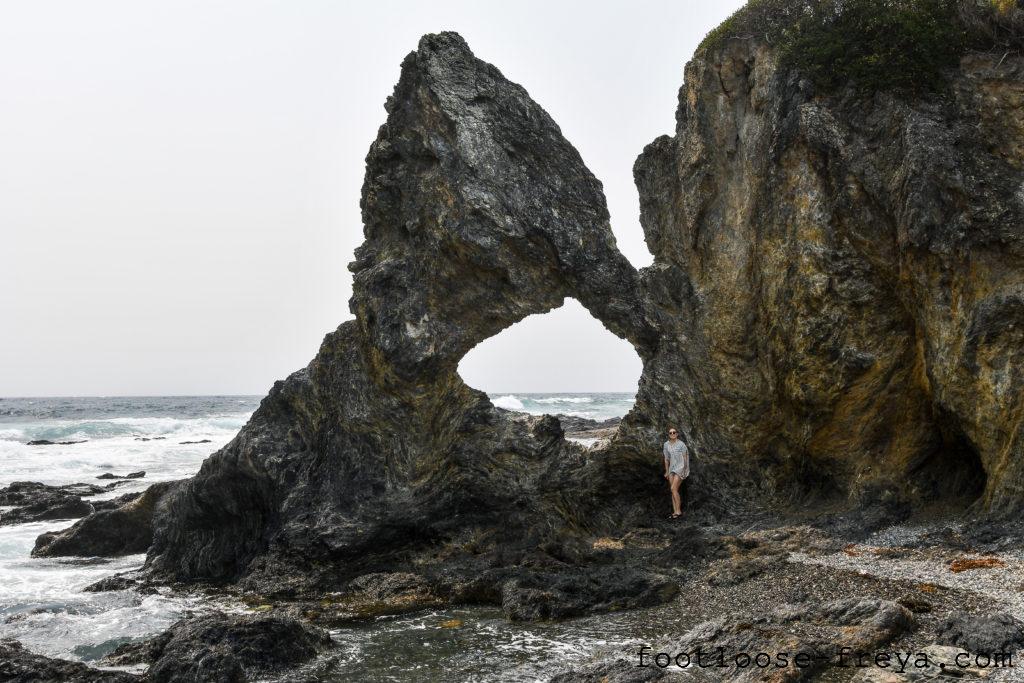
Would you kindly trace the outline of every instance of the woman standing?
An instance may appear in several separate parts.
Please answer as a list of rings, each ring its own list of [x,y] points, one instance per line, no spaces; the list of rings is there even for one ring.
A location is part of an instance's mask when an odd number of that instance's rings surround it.
[[[687,446],[679,437],[676,427],[670,427],[668,431],[668,439],[663,446],[663,454],[665,466],[665,478],[669,481],[673,511],[669,519],[676,519],[682,516],[680,488],[684,479],[689,475],[689,454]]]

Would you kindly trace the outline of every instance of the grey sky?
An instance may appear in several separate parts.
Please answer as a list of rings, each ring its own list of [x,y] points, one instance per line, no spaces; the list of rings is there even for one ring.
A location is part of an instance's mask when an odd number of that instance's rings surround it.
[[[631,165],[647,141],[674,128],[675,102],[685,63],[704,34],[742,4],[737,1],[519,2],[194,2],[1,0],[0,11],[0,217],[4,253],[0,270],[0,396],[231,393],[264,393],[271,383],[310,361],[325,333],[347,318],[351,279],[346,267],[362,238],[358,202],[367,149],[385,115],[383,104],[398,77],[399,64],[423,33],[457,29],[479,57],[494,63],[546,108],[604,185],[619,247],[637,267],[651,262],[638,223]],[[630,346],[607,333],[575,301],[543,318],[535,316],[476,348],[460,367],[469,384],[492,391],[633,390],[641,368]]]

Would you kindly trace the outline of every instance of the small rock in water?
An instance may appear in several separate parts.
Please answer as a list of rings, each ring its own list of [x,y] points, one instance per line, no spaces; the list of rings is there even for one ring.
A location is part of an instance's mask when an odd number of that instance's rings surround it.
[[[127,475],[119,475],[108,472],[97,476],[96,478],[101,480],[122,479],[133,479],[145,477],[145,471],[139,471],[126,474]]]
[[[203,440],[191,441],[187,441],[179,442],[179,445],[183,445],[202,444],[209,443],[213,442],[209,439],[201,439]]]
[[[27,445],[33,446],[46,445],[72,445],[82,443],[84,443],[88,440],[70,441],[64,441],[56,442],[44,439],[40,440],[34,440],[27,442]]]
[[[122,575],[113,575],[95,582],[82,589],[85,592],[102,592],[124,590],[134,587],[137,583],[135,579]]]

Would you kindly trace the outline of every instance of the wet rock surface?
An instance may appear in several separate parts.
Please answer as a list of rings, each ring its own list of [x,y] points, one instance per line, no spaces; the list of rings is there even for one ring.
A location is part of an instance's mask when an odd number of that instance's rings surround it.
[[[146,641],[120,646],[103,660],[108,665],[150,664],[146,679],[158,683],[214,683],[239,682],[267,676],[309,661],[330,646],[330,635],[325,631],[285,617],[215,613],[180,621],[159,636]]]
[[[87,501],[82,498],[108,492],[107,488],[90,484],[74,484],[59,486],[53,486],[35,482],[15,482],[0,490],[0,505],[14,505],[13,509],[0,512],[0,525],[8,525],[53,520],[82,518],[98,510],[107,509],[127,502],[134,493],[111,500]]]
[[[66,530],[43,533],[37,540],[31,555],[38,557],[73,556],[115,556],[146,552],[151,545],[153,533],[153,520],[165,498],[180,482],[173,481],[154,484],[140,494],[129,494],[115,501],[108,507],[102,506],[99,510],[80,520]]]
[[[113,473],[107,472],[97,476],[96,479],[135,479],[145,477],[145,471],[137,471],[139,472],[134,472],[123,475],[118,475]]]
[[[49,445],[72,445],[80,443],[85,443],[87,440],[71,441],[62,441],[56,442],[49,440],[42,439],[38,440],[29,441],[26,445],[32,446]]]
[[[24,506],[42,504],[48,499],[63,496],[91,496],[107,492],[105,487],[93,484],[74,484],[58,486],[53,486],[35,482],[14,482],[6,487],[0,489],[0,505],[7,506]]]
[[[0,679],[6,683],[54,682],[69,683],[130,683],[141,681],[141,677],[123,672],[103,671],[81,663],[47,657],[29,652],[21,644],[11,640],[2,640],[0,644]]]

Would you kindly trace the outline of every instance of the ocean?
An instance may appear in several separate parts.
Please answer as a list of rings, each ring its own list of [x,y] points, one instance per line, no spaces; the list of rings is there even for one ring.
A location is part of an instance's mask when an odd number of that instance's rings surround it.
[[[561,414],[598,420],[624,416],[633,406],[635,394],[622,392],[602,393],[577,393],[571,392],[549,393],[508,393],[497,392],[488,394],[495,406],[505,409],[533,414]]]
[[[207,456],[230,441],[257,407],[261,397],[254,396],[175,397],[0,398],[0,488],[16,481],[36,481],[48,484],[101,483],[95,477],[108,472],[118,474],[142,470],[147,474],[96,498],[140,490],[157,481],[193,476]],[[509,624],[496,609],[455,608],[380,619],[332,632],[342,654],[332,680],[388,681],[397,680],[488,680],[500,672],[502,680],[533,680],[555,663],[572,664],[601,650],[634,641],[640,634],[635,616],[607,616],[557,624]],[[83,587],[109,575],[141,567],[144,555],[115,558],[30,558],[30,552],[39,533],[69,527],[74,520],[0,526],[0,638],[15,638],[34,652],[93,663],[119,644],[158,634],[187,612],[211,608],[208,602],[163,591],[148,596],[128,591],[85,593]],[[600,420],[623,415],[632,407],[633,393],[520,393],[498,392],[489,395],[496,406],[536,414],[564,414]],[[26,445],[36,440],[81,442],[67,445]],[[438,626],[458,618],[465,626],[454,630]],[[396,654],[406,658],[404,666],[390,658]],[[410,678],[409,658],[419,673]]]

